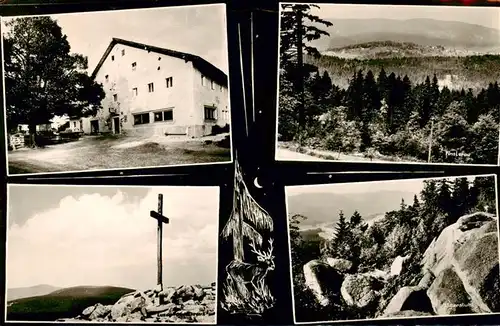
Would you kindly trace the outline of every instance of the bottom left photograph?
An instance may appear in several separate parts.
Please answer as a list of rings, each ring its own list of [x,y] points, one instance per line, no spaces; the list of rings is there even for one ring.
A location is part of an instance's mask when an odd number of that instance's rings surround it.
[[[219,187],[96,186],[34,185],[8,185],[7,226],[6,290],[5,321],[112,322],[128,322],[195,323],[216,324]]]

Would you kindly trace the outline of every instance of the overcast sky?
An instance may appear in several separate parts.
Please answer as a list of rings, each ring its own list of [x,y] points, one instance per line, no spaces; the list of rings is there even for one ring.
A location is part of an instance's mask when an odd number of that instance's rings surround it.
[[[364,182],[329,184],[324,185],[292,186],[286,187],[287,196],[291,196],[306,193],[325,193],[340,194],[344,195],[376,192],[387,191],[394,191],[411,192],[418,195],[423,188],[424,184],[423,181],[428,179],[407,179],[405,180],[392,180],[384,181]],[[469,177],[470,182],[474,179]],[[453,177],[448,180],[455,180]]]
[[[104,285],[121,286],[136,289],[147,289],[156,286],[157,264],[157,221],[149,216],[151,210],[157,210],[159,192],[164,196],[163,213],[170,218],[170,224],[163,226],[163,273],[164,285],[199,284],[209,284],[216,281],[216,268],[218,235],[219,187],[108,187],[32,186],[10,185],[8,192],[8,214],[9,224],[7,236],[7,288],[13,288],[47,284],[60,287],[84,285]]]
[[[89,61],[89,70],[92,72],[114,36],[115,37],[194,54],[200,56],[216,66],[227,74],[228,70],[226,21],[225,5],[216,4],[214,5],[192,6],[131,10],[122,10],[93,13],[63,14],[51,15],[58,23],[68,38],[72,52],[80,53],[87,56]],[[4,17],[4,21],[11,19]]]
[[[500,29],[500,8],[488,7],[454,6],[425,6],[383,5],[334,4],[320,4],[320,10],[313,8],[310,12],[322,18],[335,19],[364,19],[383,18],[404,20],[418,18],[423,18],[452,21],[458,21],[480,25],[493,28]]]

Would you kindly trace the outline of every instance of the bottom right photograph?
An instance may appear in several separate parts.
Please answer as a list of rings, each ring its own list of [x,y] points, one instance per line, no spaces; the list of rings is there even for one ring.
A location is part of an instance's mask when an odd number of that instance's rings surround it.
[[[294,314],[295,323],[310,323],[373,319],[405,318],[500,313],[500,281],[498,227],[497,183],[495,175],[470,176],[331,184],[286,187]]]

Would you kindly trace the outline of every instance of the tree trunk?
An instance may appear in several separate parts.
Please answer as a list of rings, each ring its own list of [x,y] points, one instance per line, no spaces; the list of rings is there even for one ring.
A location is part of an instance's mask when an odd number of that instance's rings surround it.
[[[238,198],[237,203],[237,212],[238,212],[235,217],[236,217],[236,225],[235,229],[233,233],[233,242],[234,258],[235,260],[244,261],[244,253],[243,242],[244,238],[243,231],[243,219],[240,200]]]
[[[297,17],[296,15],[297,23],[297,40],[296,38],[297,54],[296,81],[296,86],[299,97],[299,106],[298,110],[299,130],[303,130],[305,126],[305,118],[304,95],[304,82],[303,59],[303,50],[302,35],[303,31],[302,12],[297,10]]]
[[[30,138],[29,145],[31,148],[35,148],[38,147],[36,141],[36,124],[30,123],[29,126],[29,134]]]

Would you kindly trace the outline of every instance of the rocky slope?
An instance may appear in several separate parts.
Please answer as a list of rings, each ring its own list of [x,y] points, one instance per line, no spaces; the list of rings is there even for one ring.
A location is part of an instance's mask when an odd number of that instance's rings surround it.
[[[114,305],[108,305],[96,304],[85,309],[79,316],[69,319],[60,319],[59,322],[79,322],[83,321],[100,322],[158,322],[181,323],[215,323],[216,299],[216,288],[214,282],[210,286],[188,285],[183,285],[176,288],[172,287],[164,288],[162,292],[159,287],[145,291],[135,291],[122,296]]]
[[[325,297],[325,288],[331,289],[335,283],[337,292],[347,306],[365,309],[375,307],[374,317],[402,317],[500,312],[500,277],[497,217],[486,213],[475,213],[460,217],[454,224],[447,226],[428,247],[423,256],[420,277],[417,285],[400,287],[392,298],[382,300],[381,296],[386,286],[391,282],[397,281],[398,276],[405,271],[409,257],[396,257],[389,271],[378,270],[362,273],[351,271],[352,265],[349,261],[338,259],[313,260],[303,266],[306,284],[321,305],[326,306],[333,304]],[[328,280],[320,276],[324,274],[317,271],[326,269],[330,270]]]

